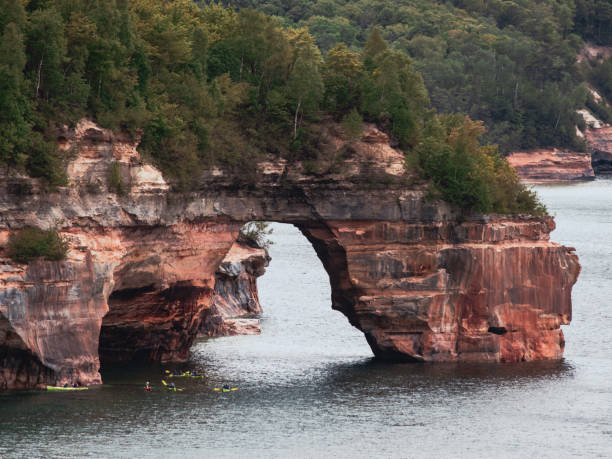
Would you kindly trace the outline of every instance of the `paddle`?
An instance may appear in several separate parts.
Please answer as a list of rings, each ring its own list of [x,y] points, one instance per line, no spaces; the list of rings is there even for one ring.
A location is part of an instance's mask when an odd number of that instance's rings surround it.
[[[177,391],[183,391],[183,388],[178,388],[174,387],[174,389],[170,388],[163,378],[161,381],[163,385],[168,387],[168,389],[172,391],[172,390]]]

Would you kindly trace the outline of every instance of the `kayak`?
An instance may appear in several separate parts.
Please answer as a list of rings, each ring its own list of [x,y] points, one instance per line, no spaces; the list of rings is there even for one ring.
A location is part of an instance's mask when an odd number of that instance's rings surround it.
[[[49,391],[77,391],[88,390],[88,387],[70,387],[46,386],[46,390]]]
[[[171,378],[175,377],[192,378],[202,379],[205,377],[202,375],[196,375],[198,376],[184,374],[180,375],[178,375],[168,374],[167,376]]]
[[[224,388],[219,388],[217,387],[213,389],[214,391],[226,393],[225,392],[237,391],[238,389],[238,387],[233,387],[228,389]]]
[[[176,392],[179,391],[183,391],[183,388],[172,387],[167,384],[166,381],[162,380],[163,385],[169,390],[167,391],[172,391]]]

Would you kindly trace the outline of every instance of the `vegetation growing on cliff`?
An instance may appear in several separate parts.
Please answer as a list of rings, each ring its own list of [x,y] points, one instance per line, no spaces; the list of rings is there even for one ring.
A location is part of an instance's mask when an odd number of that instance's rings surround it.
[[[497,147],[489,145],[483,146],[477,142],[485,131],[482,122],[474,122],[464,115],[443,115],[429,123],[427,135],[415,150],[415,156],[425,176],[431,180],[443,199],[464,208],[471,209],[481,212],[492,212],[506,214],[528,213],[536,215],[546,215],[547,211],[534,192],[520,183],[515,171],[499,153]]]
[[[274,231],[267,222],[253,221],[245,224],[240,230],[239,236],[238,240],[256,248],[263,248],[268,249],[273,242],[267,237]]]
[[[122,180],[121,175],[120,167],[118,162],[115,161],[111,163],[109,170],[107,179],[108,183],[108,187],[110,191],[115,193],[120,196],[122,196],[126,194],[125,186]]]
[[[14,261],[21,263],[28,263],[36,259],[41,258],[50,261],[59,261],[65,259],[69,248],[69,241],[61,236],[57,230],[53,228],[45,230],[35,227],[27,227],[15,232],[11,233],[9,237],[8,248],[8,256]]]
[[[452,142],[454,129],[431,109],[428,92],[412,58],[398,46],[391,46],[376,27],[361,41],[347,40],[351,46],[332,40],[318,48],[315,37],[305,27],[283,27],[280,20],[249,9],[238,11],[213,4],[200,7],[190,0],[110,0],[96,3],[83,0],[2,0],[0,56],[0,130],[0,164],[21,168],[52,183],[61,183],[62,173],[53,134],[56,125],[75,123],[82,116],[91,117],[103,126],[142,135],[140,149],[179,187],[188,188],[197,176],[194,172],[216,163],[241,169],[245,177],[253,172],[252,164],[263,153],[272,153],[294,160],[313,161],[320,153],[318,139],[321,122],[331,119],[341,123],[348,137],[359,136],[359,119],[375,122],[392,135],[406,152],[417,154],[419,167],[447,199],[472,210],[484,211],[538,211],[534,206],[512,204],[524,190],[506,163],[489,148],[477,146],[482,129],[465,129],[465,149]],[[566,126],[563,109],[550,111],[557,118],[551,136],[559,136],[558,125]],[[119,194],[122,190],[118,167],[109,177],[109,185]],[[447,11],[445,20],[465,30],[464,19]],[[551,87],[552,101],[561,90],[542,82],[542,90]],[[429,45],[414,44],[415,49],[432,49]],[[554,25],[551,32],[555,38],[560,33]],[[310,24],[315,33],[325,28]],[[515,84],[513,100],[519,99]]]

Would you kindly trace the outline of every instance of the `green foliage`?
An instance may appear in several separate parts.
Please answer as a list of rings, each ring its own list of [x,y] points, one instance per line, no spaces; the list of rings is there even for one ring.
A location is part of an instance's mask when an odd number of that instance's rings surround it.
[[[22,33],[13,21],[4,28],[0,44],[0,164],[5,164],[17,167],[23,167],[27,158],[25,154],[29,146],[30,124],[27,119],[30,111],[29,101],[25,95],[25,85],[23,75],[26,59]]]
[[[269,228],[269,223],[257,221],[253,222],[248,222],[241,228],[238,240],[257,248],[264,248],[268,249],[273,242],[267,238],[273,232],[273,228]]]
[[[161,169],[177,190],[189,190],[198,183],[198,172],[217,163],[233,169],[242,185],[253,186],[256,179],[253,164],[266,152],[311,164],[320,151],[321,119],[340,122],[349,138],[360,136],[362,120],[379,124],[406,152],[418,152],[423,169],[452,202],[475,210],[490,209],[513,212],[523,196],[512,179],[497,179],[504,163],[492,154],[481,154],[481,147],[457,150],[443,120],[439,121],[429,102],[443,112],[462,111],[493,126],[486,139],[499,140],[503,147],[575,143],[575,108],[585,101],[584,88],[575,91],[577,77],[572,66],[578,40],[571,34],[573,8],[566,0],[536,2],[527,0],[518,4],[464,1],[441,3],[419,0],[380,0],[296,2],[236,1],[239,11],[218,4],[188,0],[115,0],[88,2],[82,0],[0,1],[0,165],[26,170],[54,186],[65,185],[64,160],[54,146],[58,127],[89,116],[103,126],[141,138],[140,152]],[[126,192],[117,162],[109,168],[108,187],[119,195]]]
[[[65,186],[68,182],[63,162],[56,152],[56,142],[48,140],[41,134],[37,132],[32,132],[30,141],[29,155],[27,159],[26,168],[27,172],[33,177],[40,177],[45,179],[50,188],[54,188],[58,186]]]
[[[609,0],[574,0],[575,6],[575,30],[586,39],[595,41],[600,44],[607,45],[612,44],[612,5]]]
[[[608,100],[612,100],[612,57],[611,57],[600,62],[594,62],[592,68],[589,73],[590,80],[601,92]]]
[[[352,140],[360,138],[363,132],[363,120],[361,116],[357,110],[353,108],[342,120],[341,125],[343,129],[345,135],[348,139]]]
[[[20,263],[28,263],[36,259],[41,258],[50,261],[59,261],[65,259],[70,246],[69,241],[60,235],[57,229],[51,229],[45,230],[35,227],[26,227],[16,232],[10,233],[8,245],[8,256],[14,261]]]
[[[586,103],[586,107],[594,114],[596,118],[606,123],[612,123],[612,109],[603,102],[597,103],[590,93]],[[586,128],[586,123],[582,122],[585,124]]]
[[[455,204],[463,208],[485,213],[526,213],[538,215],[546,215],[547,211],[534,192],[526,188],[519,180],[514,170],[505,158],[501,157],[495,147],[479,145],[479,137],[485,132],[481,122],[476,122],[460,115],[451,115],[432,119],[428,124],[424,140],[415,151],[416,158],[426,177],[432,181],[444,200]]]
[[[333,48],[328,51],[325,61],[322,67],[322,76],[325,87],[324,100],[324,105],[326,109],[337,117],[353,109],[359,108],[361,104],[360,99],[361,92],[360,86],[365,76],[362,59],[357,53],[350,51],[344,43],[338,43]]]
[[[440,3],[429,0],[359,0],[352,2],[341,0],[286,2],[263,0],[233,0],[225,2],[239,8],[254,7],[282,17],[290,24],[306,25],[323,51],[335,49],[333,41],[345,43],[346,49],[356,51],[363,47],[365,69],[372,72],[373,58],[388,49],[405,51],[413,59],[412,66],[421,73],[433,107],[442,113],[466,112],[472,119],[481,119],[489,129],[483,136],[484,141],[498,144],[502,152],[535,147],[582,148],[581,140],[575,136],[576,110],[584,106],[584,94],[574,90],[585,79],[575,67],[576,55],[582,45],[581,37],[607,43],[612,35],[612,8],[609,0],[525,0],[517,1],[493,0],[452,0]],[[414,144],[413,115],[394,106],[394,118],[402,121],[392,127],[395,133],[405,138],[412,138],[408,144]],[[334,112],[337,93],[344,112],[335,115],[338,120],[354,106],[354,101],[343,102],[343,92],[328,88],[326,83],[325,106]],[[378,99],[371,92],[363,111],[380,114],[380,109],[369,106]],[[358,33],[339,33],[354,27]]]
[[[126,192],[125,186],[122,180],[120,167],[118,161],[113,161],[110,166],[108,173],[108,186],[110,190],[120,196],[125,196]]]

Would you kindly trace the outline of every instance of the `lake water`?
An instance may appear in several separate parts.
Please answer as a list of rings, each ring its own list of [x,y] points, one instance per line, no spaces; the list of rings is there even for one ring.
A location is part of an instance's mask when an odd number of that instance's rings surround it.
[[[574,312],[572,325],[564,328],[567,343],[564,361],[473,365],[386,364],[375,361],[361,333],[351,327],[343,315],[330,309],[330,292],[326,274],[309,243],[293,226],[274,225],[271,265],[259,285],[263,308],[262,335],[221,338],[198,342],[194,347],[189,368],[198,368],[207,376],[205,381],[179,381],[184,392],[142,391],[143,382],[149,379],[158,390],[165,367],[151,366],[103,369],[104,386],[79,393],[13,393],[0,395],[0,457],[212,457],[433,457],[539,457],[612,457],[612,180],[601,180],[580,184],[537,188],[558,223],[552,239],[577,248],[584,269],[574,289]],[[240,388],[224,395],[211,389],[225,383]]]

